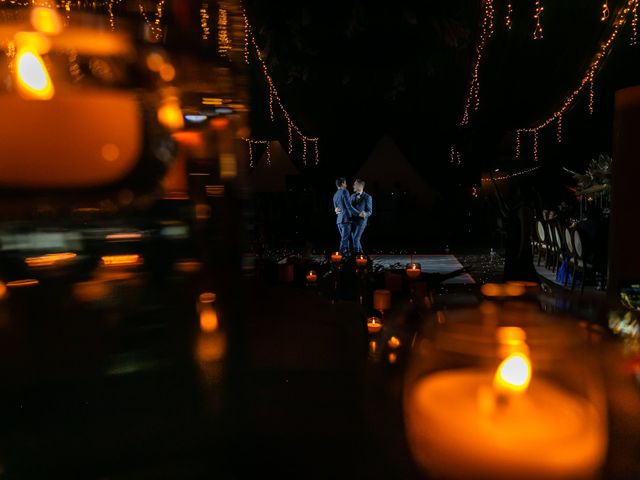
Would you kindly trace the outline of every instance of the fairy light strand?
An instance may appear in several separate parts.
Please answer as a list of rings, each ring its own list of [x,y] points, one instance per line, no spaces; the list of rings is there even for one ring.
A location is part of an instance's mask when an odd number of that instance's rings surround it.
[[[560,143],[562,142],[562,115],[558,115],[557,120],[557,129],[556,134],[557,142]]]
[[[535,9],[534,18],[536,23],[533,34],[533,39],[538,40],[543,38],[543,30],[541,22],[541,17],[544,10],[544,6],[542,4],[541,0],[536,0],[535,5]]]
[[[139,1],[139,10],[143,18],[146,23],[150,27],[151,33],[156,41],[159,41],[162,37],[162,19],[164,12],[164,8],[165,0],[161,0],[156,4],[155,15],[155,19],[152,21],[149,19],[142,3],[142,1]]]
[[[520,159],[521,143],[521,131],[517,129],[516,134],[516,143],[515,141],[516,146],[515,151],[515,155],[516,159]]]
[[[638,16],[638,2],[637,0],[633,2],[632,13],[632,18],[631,27],[632,25],[631,33],[631,37],[630,44],[633,46],[637,45],[637,38]]]
[[[271,141],[269,140],[258,140],[242,137],[241,139],[247,143],[249,152],[249,165],[252,169],[255,165],[253,154],[253,145],[266,145],[266,149],[265,151],[266,157],[266,161],[267,165],[271,165],[271,151],[270,147]]]
[[[479,41],[476,47],[471,79],[468,90],[463,115],[459,125],[463,126],[469,124],[471,111],[478,111],[480,104],[480,99],[479,94],[480,90],[479,73],[480,66],[485,48],[494,31],[494,9],[493,0],[483,0],[483,19],[481,25]]]
[[[607,0],[603,2],[600,19],[603,23],[605,21],[609,18],[610,14],[610,11]]]
[[[512,30],[512,13],[513,13],[511,0],[507,4],[506,8],[505,25],[508,30]]]
[[[115,31],[116,29],[114,13],[113,12],[114,0],[110,0],[107,5],[109,20],[110,30]]]
[[[228,14],[227,10],[223,8],[218,8],[218,53],[223,57],[228,57],[231,46],[231,42],[229,36]]]
[[[541,168],[540,166],[536,166],[524,170],[508,174],[497,176],[485,177],[481,178],[481,183],[488,183],[494,181],[501,181],[528,174]]]
[[[451,146],[450,149],[450,163],[457,165],[461,165],[462,161],[462,157],[460,152],[453,146]]]
[[[208,40],[210,34],[209,19],[210,19],[209,12],[209,6],[208,2],[203,2],[200,7],[199,14],[200,12],[200,23],[202,32],[201,35],[202,40]]]
[[[307,166],[307,142],[314,142],[315,158],[315,164],[319,164],[318,137],[311,137],[304,134],[301,129],[292,119],[289,113],[285,107],[267,67],[254,35],[253,35],[251,26],[246,13],[244,13],[245,25],[248,44],[248,48],[252,49],[259,63],[269,89],[269,108],[271,119],[274,120],[275,110],[276,105],[287,123],[287,128],[295,132],[302,142],[303,152],[303,163]]]
[[[533,151],[534,157],[534,161],[536,161],[536,163],[539,159],[538,153],[539,155],[538,146],[538,130],[536,130],[533,132],[534,136]]]
[[[626,6],[620,9],[613,19],[611,32],[608,38],[600,43],[599,47],[579,85],[567,95],[560,108],[538,124],[531,127],[518,129],[518,133],[522,132],[533,133],[537,139],[537,132],[548,126],[557,119],[571,109],[579,96],[586,88],[589,88],[589,109],[592,113],[594,104],[593,89],[593,82],[597,73],[602,65],[607,55],[610,51],[619,33],[626,23],[630,12],[637,7],[638,0],[628,0]],[[538,159],[537,144],[534,144],[534,158]]]

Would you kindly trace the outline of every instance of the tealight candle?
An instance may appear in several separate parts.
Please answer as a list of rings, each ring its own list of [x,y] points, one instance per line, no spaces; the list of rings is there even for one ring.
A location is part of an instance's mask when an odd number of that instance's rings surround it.
[[[377,317],[373,316],[368,318],[367,323],[367,328],[369,333],[376,333],[381,331],[382,327],[382,323],[380,319]]]
[[[373,308],[378,311],[383,312],[389,309],[391,304],[391,291],[384,289],[378,289],[374,291],[373,300]]]
[[[333,263],[337,263],[341,262],[343,257],[342,256],[340,252],[333,252],[330,257],[330,258]]]
[[[309,284],[314,284],[317,280],[317,274],[314,270],[310,270],[306,275],[306,279]]]
[[[416,263],[412,263],[407,266],[405,271],[406,271],[407,276],[412,279],[415,279],[419,277],[421,273],[421,268],[420,264]]]
[[[367,258],[363,255],[358,255],[356,258],[356,266],[359,267],[365,267],[367,264]]]
[[[517,327],[498,328],[492,345],[485,333],[488,325],[482,324],[476,329],[460,324],[463,318],[475,315],[466,311],[458,314],[451,323],[435,327],[433,341],[421,343],[416,351],[429,366],[428,370],[413,372],[417,376],[408,379],[404,399],[405,426],[411,452],[418,465],[427,471],[430,478],[465,479],[539,479],[596,478],[605,458],[607,444],[606,413],[601,405],[585,359],[569,357],[557,357],[559,348],[562,353],[560,330],[547,327],[540,331],[541,314],[529,313],[522,323],[531,320],[537,336],[531,346],[543,351],[531,357],[524,329]],[[504,359],[497,368],[486,361],[492,353]],[[448,351],[451,362],[448,368],[434,370],[435,363],[446,361]],[[581,380],[588,382],[583,388],[575,382],[576,369],[584,371]],[[545,348],[539,342],[553,337],[554,343]],[[575,341],[574,332],[567,332],[567,341]],[[460,364],[460,358],[467,358],[470,364]],[[555,369],[547,374],[544,368]]]

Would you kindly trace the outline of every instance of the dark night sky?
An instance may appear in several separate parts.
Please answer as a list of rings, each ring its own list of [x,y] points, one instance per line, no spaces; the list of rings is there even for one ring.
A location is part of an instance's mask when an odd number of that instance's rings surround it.
[[[247,7],[258,43],[263,47],[267,62],[289,112],[308,134],[321,136],[321,168],[317,171],[333,177],[338,170],[348,175],[355,172],[382,133],[390,133],[403,152],[419,171],[445,187],[460,181],[476,183],[481,170],[497,164],[506,169],[520,170],[532,162],[530,140],[523,138],[523,156],[519,163],[513,159],[514,146],[509,133],[515,127],[525,127],[549,115],[578,83],[608,25],[599,21],[600,3],[581,0],[545,2],[542,20],[544,39],[532,40],[534,2],[513,2],[513,30],[504,28],[505,1],[495,1],[495,33],[488,45],[480,71],[481,105],[469,128],[459,128],[479,28],[481,1],[453,0],[434,2],[394,1],[378,8],[363,0],[332,3],[301,1],[248,2]],[[554,172],[561,164],[579,170],[600,152],[610,152],[613,92],[620,87],[638,83],[638,47],[629,47],[630,27],[623,30],[610,57],[596,80],[595,114],[589,117],[584,94],[563,120],[564,135],[562,144],[557,145],[553,126],[540,134],[540,163]],[[266,113],[267,91],[258,70],[253,70],[253,129],[255,137],[286,136],[284,125],[271,125]],[[449,147],[454,143],[464,154],[462,169],[449,166]],[[609,1],[612,12],[625,1]]]

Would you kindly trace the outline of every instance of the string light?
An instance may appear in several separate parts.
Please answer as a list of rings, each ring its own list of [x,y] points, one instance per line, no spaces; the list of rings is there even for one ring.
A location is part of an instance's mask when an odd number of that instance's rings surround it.
[[[557,133],[556,131],[557,142],[560,143],[562,142],[562,115],[558,115],[557,120]]]
[[[463,126],[468,124],[470,120],[470,110],[477,111],[480,105],[479,92],[480,88],[479,77],[479,69],[483,54],[488,41],[493,34],[494,26],[493,20],[494,18],[494,11],[493,0],[483,0],[483,19],[481,24],[480,37],[476,47],[475,56],[469,88],[466,99],[464,111],[460,125]]]
[[[536,21],[536,25],[533,34],[533,40],[543,39],[543,31],[541,23],[541,15],[544,9],[541,3],[541,0],[536,0],[535,5],[535,11],[534,18]]]
[[[605,0],[602,6],[602,8],[600,20],[604,22],[608,19],[610,15],[610,11],[607,0]]]
[[[249,38],[250,26],[248,21],[248,17],[245,12],[244,7],[242,11],[244,22],[244,59],[246,64],[249,64]]]
[[[518,130],[516,132],[516,144],[515,155],[518,160],[520,158],[521,142],[521,132],[522,131]]]
[[[588,106],[589,114],[593,116],[594,106],[594,87],[593,72],[590,76],[589,81],[589,99]]]
[[[201,36],[202,40],[208,40],[210,34],[209,19],[209,7],[208,2],[203,2],[201,5],[199,12],[200,12],[200,23],[202,31]]]
[[[534,135],[534,145],[533,149],[534,157],[534,161],[538,162],[537,161],[539,160],[538,153],[538,131],[537,129],[533,131]]]
[[[596,74],[602,65],[620,31],[627,21],[628,15],[633,8],[637,7],[638,0],[628,0],[626,7],[620,9],[613,20],[611,33],[607,39],[600,43],[599,47],[579,85],[565,98],[560,108],[538,124],[533,127],[518,129],[518,132],[534,133],[537,139],[537,132],[551,124],[555,120],[568,111],[574,104],[578,97],[585,88],[589,87],[590,91],[589,104],[589,111],[593,112],[593,82]],[[534,145],[534,156],[537,160],[537,141]]]
[[[512,21],[511,17],[512,13],[512,5],[510,0],[507,4],[507,11],[505,19],[505,25],[509,31],[512,27]]]
[[[242,137],[242,141],[243,140],[248,143],[249,155],[249,166],[253,168],[254,167],[253,150],[253,144],[260,145],[266,145],[266,159],[267,165],[271,165],[271,159],[270,140],[258,140]]]
[[[632,26],[631,39],[630,44],[633,46],[637,45],[637,37],[638,15],[638,2],[637,0],[633,2],[632,15],[632,20],[631,24]]]
[[[307,142],[314,142],[315,160],[315,165],[319,163],[318,137],[310,137],[304,134],[301,129],[292,119],[285,107],[267,67],[254,36],[246,13],[244,13],[246,42],[248,42],[247,49],[251,46],[258,60],[269,89],[269,111],[272,122],[275,117],[275,107],[276,105],[287,123],[287,128],[292,131],[289,137],[289,154],[292,147],[292,134],[294,131],[302,141],[303,153],[303,163],[307,166]],[[248,58],[248,53],[246,53],[244,58]]]
[[[115,24],[115,20],[113,11],[113,7],[114,1],[110,0],[107,5],[108,9],[109,20],[109,24],[112,31],[115,31],[116,27]]]
[[[293,145],[292,130],[291,126],[288,122],[287,126],[288,132],[288,149],[287,147],[288,154],[291,154],[292,152]]]
[[[139,10],[144,20],[150,27],[151,33],[156,41],[159,41],[162,37],[162,25],[161,25],[164,9],[165,0],[160,0],[156,5],[156,9],[155,18],[153,22],[149,20],[142,4],[141,0],[139,2]]]
[[[218,8],[218,51],[221,57],[228,56],[229,52],[231,48],[231,42],[229,37],[228,26],[228,15],[227,10],[223,8]]]
[[[462,161],[461,153],[454,147],[452,145],[450,148],[450,163],[458,165],[461,165]]]
[[[481,183],[486,183],[494,181],[501,181],[505,180],[530,173],[540,168],[540,166],[537,166],[520,171],[512,173],[499,176],[485,177],[481,178]]]

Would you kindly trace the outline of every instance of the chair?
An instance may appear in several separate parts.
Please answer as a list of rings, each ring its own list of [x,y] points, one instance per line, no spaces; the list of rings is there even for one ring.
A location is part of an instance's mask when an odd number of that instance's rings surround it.
[[[575,261],[575,253],[574,242],[572,236],[572,230],[565,226],[564,228],[565,250],[567,258],[567,270],[564,283],[565,288],[567,286],[569,277],[571,271],[571,275],[575,276],[575,267],[573,264]]]
[[[584,258],[582,237],[578,229],[573,231],[573,243],[574,253],[573,272],[572,290],[575,289],[576,280],[578,276],[579,271],[581,275],[581,293],[583,293],[586,273],[586,270],[589,266]]]
[[[541,220],[536,220],[536,230],[538,255],[537,264],[539,266],[543,256],[545,260],[545,266],[547,265],[548,249],[547,235],[545,226]]]

